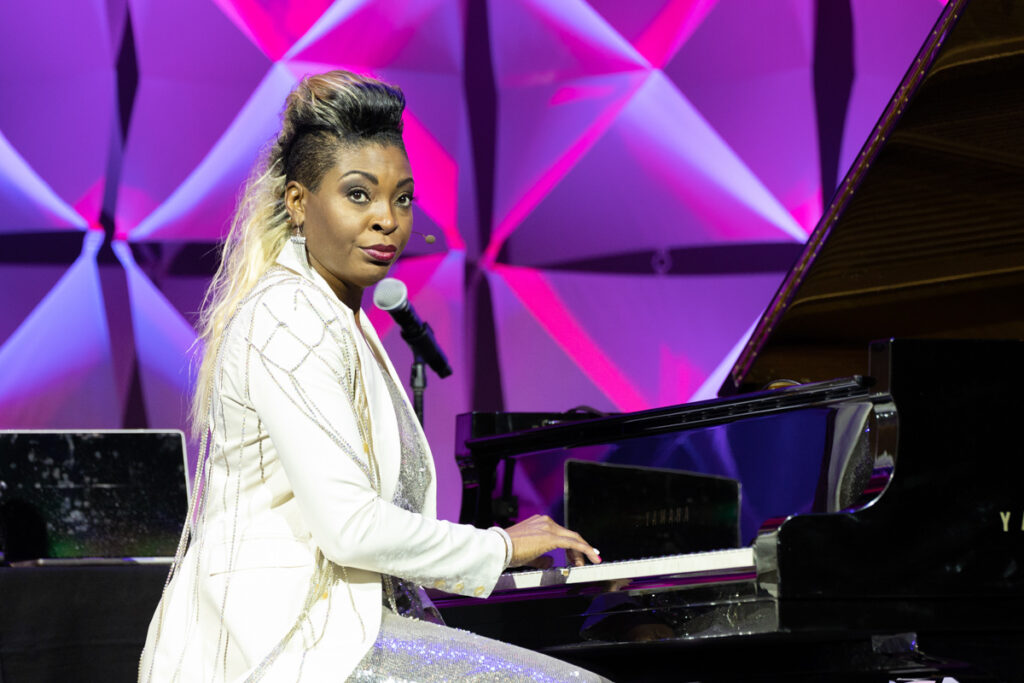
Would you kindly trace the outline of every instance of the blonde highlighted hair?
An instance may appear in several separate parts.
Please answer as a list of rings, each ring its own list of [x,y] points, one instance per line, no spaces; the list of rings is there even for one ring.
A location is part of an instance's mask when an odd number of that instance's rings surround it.
[[[214,368],[223,334],[238,305],[259,279],[275,262],[287,240],[302,228],[292,224],[285,202],[285,188],[292,179],[315,192],[341,146],[372,142],[403,147],[402,138],[402,114],[406,102],[400,89],[372,78],[341,70],[305,77],[288,96],[282,116],[282,126],[277,138],[263,149],[246,183],[221,251],[221,260],[204,298],[198,323],[198,340],[202,345],[202,358],[191,404],[190,419],[193,432],[197,437],[206,429]]]

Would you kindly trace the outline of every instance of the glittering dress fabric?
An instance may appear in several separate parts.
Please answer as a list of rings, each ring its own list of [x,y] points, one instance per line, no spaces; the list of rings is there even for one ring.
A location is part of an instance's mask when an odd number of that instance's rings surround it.
[[[370,651],[348,680],[357,682],[386,681],[390,683],[459,682],[489,682],[535,681],[552,683],[567,681],[603,681],[607,679],[545,655],[449,627],[399,616],[385,608],[379,634]]]
[[[392,683],[467,681],[536,681],[547,682],[576,681],[602,681],[606,679],[556,659],[498,641],[444,626],[435,608],[426,600],[418,586],[394,577],[387,577],[394,589],[394,605],[385,591],[381,627],[374,644],[348,679],[355,682],[385,681]],[[402,444],[399,480],[393,503],[413,512],[421,512],[425,495],[430,482],[430,472],[413,423],[414,417],[399,394],[400,390],[387,372],[383,373],[396,413]]]

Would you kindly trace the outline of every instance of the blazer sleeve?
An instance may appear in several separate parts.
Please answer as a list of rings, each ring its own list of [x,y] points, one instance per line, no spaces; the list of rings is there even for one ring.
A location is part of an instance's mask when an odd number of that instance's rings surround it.
[[[315,287],[298,282],[270,288],[256,300],[244,344],[247,398],[264,424],[280,458],[297,502],[315,542],[327,558],[340,565],[384,573],[456,593],[484,597],[490,593],[505,564],[506,542],[500,534],[409,512],[382,499],[373,488],[369,449],[361,437],[356,415],[365,396],[359,372],[354,332],[349,317]]]

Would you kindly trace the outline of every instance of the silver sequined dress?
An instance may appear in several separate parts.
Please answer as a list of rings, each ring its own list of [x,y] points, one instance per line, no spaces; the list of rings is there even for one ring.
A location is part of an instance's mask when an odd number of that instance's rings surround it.
[[[602,681],[606,679],[545,655],[442,625],[439,617],[417,586],[393,577],[387,577],[394,590],[394,603],[385,589],[381,628],[375,642],[348,680],[357,682],[386,681],[390,683],[460,681],[539,681],[544,682],[579,681]],[[430,481],[430,471],[415,433],[414,420],[389,373],[382,373],[394,406],[402,443],[399,482],[392,503],[411,511],[420,513]]]

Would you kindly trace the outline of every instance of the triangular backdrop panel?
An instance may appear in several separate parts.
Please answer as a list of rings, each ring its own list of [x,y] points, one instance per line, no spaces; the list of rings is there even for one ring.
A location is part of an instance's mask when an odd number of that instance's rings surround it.
[[[509,262],[524,265],[544,265],[623,252],[735,242],[802,242],[803,231],[790,214],[692,105],[660,72],[653,72],[602,136],[506,240]],[[621,216],[621,226],[609,225],[608,216]]]
[[[303,2],[284,2],[280,0],[212,0],[215,5],[230,19],[243,34],[272,60],[279,60],[291,49],[297,40],[306,34],[332,4],[332,0],[303,0]]]
[[[352,70],[363,72],[385,67],[442,73],[457,73],[461,71],[462,49],[463,4],[457,0],[340,0],[327,10],[306,34],[288,52],[285,59],[330,64],[347,64]]]
[[[759,179],[807,232],[816,224],[821,205],[815,104],[813,88],[814,0],[786,0],[769,3],[750,3],[743,0],[720,0],[664,67],[664,72]]]
[[[84,218],[63,200],[36,172],[14,148],[0,130],[0,234],[61,229],[85,229],[88,225]]]
[[[258,151],[271,140],[280,126],[278,107],[296,83],[289,71],[276,64],[268,72],[225,131],[177,188],[155,209],[127,234],[132,240],[176,240],[217,241],[226,235],[242,186],[249,174]]]
[[[500,317],[515,316],[515,325],[499,324],[498,342],[504,377],[526,377],[535,357],[544,361],[535,381],[506,382],[506,391],[530,392],[547,401],[562,390],[562,377],[581,371],[588,381],[573,387],[576,400],[554,409],[564,410],[579,402],[603,409],[630,411],[685,402],[696,392],[767,303],[781,280],[781,273],[722,276],[657,276],[560,272],[500,266],[491,280]],[[518,338],[521,327],[545,333],[550,342],[524,343]],[[562,353],[536,354],[536,348],[555,345]],[[530,362],[516,358],[517,354],[531,357]]]
[[[661,68],[667,63],[700,25],[719,0],[636,0],[627,3],[616,0],[588,0],[590,5],[602,15],[616,31],[632,44],[637,51],[653,66]]]
[[[2,297],[3,304],[0,308],[0,345],[4,344],[10,336],[39,304],[69,269],[69,264],[7,263],[2,263],[0,267],[0,290],[6,294]]]
[[[63,227],[81,227],[98,220],[106,173],[118,117],[114,67],[122,28],[110,16],[117,16],[118,1],[90,0],[60,4],[58,13],[53,4],[14,0],[4,3],[0,32],[0,93],[0,232],[16,229],[19,217],[26,222],[20,228],[48,229]],[[36,185],[40,178],[47,193],[30,192],[24,200],[35,203],[48,220],[32,220],[32,207],[11,205],[10,188]],[[30,170],[11,165],[11,149]]]
[[[492,260],[508,238],[602,137],[634,95],[650,77],[650,71],[640,70],[611,74],[602,74],[553,83],[508,89],[499,92],[498,126],[495,165],[495,187],[492,237],[484,258]]]
[[[271,62],[211,0],[182,0],[170,3],[159,0],[129,0],[135,34],[139,79],[124,157],[118,200],[117,223],[120,234],[129,234],[176,191],[223,136],[270,69]],[[221,224],[209,229],[211,240],[220,235]],[[280,103],[267,114],[268,118],[279,110]],[[248,151],[255,159],[255,149]]]
[[[603,411],[617,410],[617,406],[586,373],[524,302],[524,297],[505,281],[505,266],[488,274],[494,310],[497,346],[505,409],[512,411],[542,411],[561,412],[584,403]],[[596,359],[592,365],[596,365],[602,358],[595,353]],[[563,324],[572,325],[573,320],[565,320]],[[527,276],[535,276],[532,270]]]
[[[0,347],[0,367],[5,368],[0,378],[0,427],[12,429],[107,429],[121,427],[123,407],[115,376],[115,367],[95,251],[99,242],[87,240],[86,249],[54,287]]]
[[[583,0],[490,0],[488,8],[492,58],[496,81],[500,89],[526,87],[568,81],[594,75],[618,73],[648,68],[648,63],[602,16]]]

